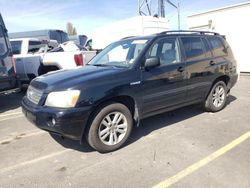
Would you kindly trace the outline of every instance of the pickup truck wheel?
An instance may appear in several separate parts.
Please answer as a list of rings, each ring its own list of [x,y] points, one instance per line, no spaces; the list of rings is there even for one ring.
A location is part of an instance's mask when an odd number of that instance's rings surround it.
[[[219,111],[225,107],[227,96],[227,91],[225,83],[222,81],[217,81],[219,82],[215,83],[210,92],[205,102],[205,109],[206,111],[215,112]]]
[[[102,153],[109,152],[113,151],[119,148],[125,143],[129,136],[131,132],[133,125],[133,121],[131,113],[129,109],[125,105],[118,103],[113,103],[106,106],[100,108],[95,115],[90,127],[87,132],[87,140],[90,146]]]

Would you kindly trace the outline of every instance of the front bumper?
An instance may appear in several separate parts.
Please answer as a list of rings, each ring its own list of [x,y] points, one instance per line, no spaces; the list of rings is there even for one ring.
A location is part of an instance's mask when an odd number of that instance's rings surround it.
[[[87,124],[87,121],[91,111],[91,107],[90,106],[79,108],[62,109],[42,106],[36,106],[27,99],[27,97],[24,97],[22,101],[22,110],[27,119],[34,124],[39,128],[45,130],[49,132],[55,133],[66,137],[77,140],[80,140],[84,132],[84,130]]]

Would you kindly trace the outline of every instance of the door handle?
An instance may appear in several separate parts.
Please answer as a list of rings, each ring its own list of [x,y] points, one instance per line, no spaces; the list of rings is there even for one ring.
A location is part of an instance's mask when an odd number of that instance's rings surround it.
[[[215,63],[212,59],[209,63],[210,65],[214,65]]]
[[[182,67],[178,67],[177,71],[179,72],[183,72],[185,70],[184,67],[180,66]]]

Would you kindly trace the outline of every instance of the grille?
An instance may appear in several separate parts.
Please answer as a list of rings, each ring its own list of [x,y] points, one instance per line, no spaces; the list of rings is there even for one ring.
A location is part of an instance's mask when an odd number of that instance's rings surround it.
[[[37,89],[32,86],[29,86],[27,92],[27,96],[28,100],[29,100],[35,104],[38,104],[41,98],[43,93],[42,91]]]

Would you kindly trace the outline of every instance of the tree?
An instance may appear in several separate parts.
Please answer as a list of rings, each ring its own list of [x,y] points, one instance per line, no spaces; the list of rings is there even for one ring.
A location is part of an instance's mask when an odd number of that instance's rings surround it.
[[[77,33],[76,29],[71,22],[68,22],[66,25],[66,30],[69,36],[72,35],[77,35]]]

